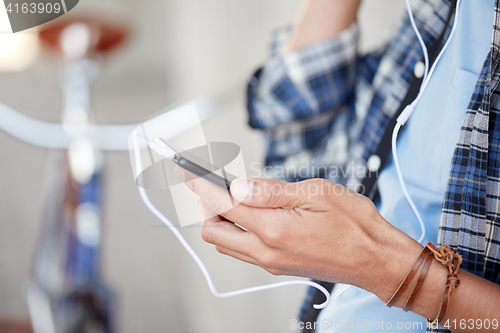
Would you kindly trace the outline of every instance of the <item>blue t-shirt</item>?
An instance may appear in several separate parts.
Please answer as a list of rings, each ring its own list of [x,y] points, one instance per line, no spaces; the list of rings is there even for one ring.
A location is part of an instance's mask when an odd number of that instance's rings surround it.
[[[465,113],[484,61],[490,49],[494,14],[494,0],[461,0],[457,29],[453,38],[438,64],[421,99],[417,105],[413,114],[399,136],[397,148],[403,177],[409,193],[422,216],[427,231],[425,241],[436,243],[442,207],[453,154]],[[425,332],[426,320],[417,314],[404,312],[398,308],[389,308],[373,294],[355,287],[350,287],[320,313],[318,333],[324,333],[356,327],[356,332],[388,331]],[[419,239],[421,234],[420,226],[402,191],[391,155],[378,180],[380,199],[376,204],[379,211],[386,220],[415,239]],[[342,286],[336,285],[333,293]]]

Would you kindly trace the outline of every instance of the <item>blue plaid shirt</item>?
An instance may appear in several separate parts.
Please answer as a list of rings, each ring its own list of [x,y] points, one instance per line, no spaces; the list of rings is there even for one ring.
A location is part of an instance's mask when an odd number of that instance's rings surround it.
[[[289,181],[315,177],[324,177],[358,191],[367,170],[367,161],[376,151],[382,136],[388,129],[389,122],[397,111],[414,78],[413,70],[416,63],[423,60],[423,53],[408,19],[405,18],[388,44],[372,53],[361,55],[357,51],[358,27],[353,25],[334,38],[284,54],[280,53],[288,38],[290,28],[277,30],[273,39],[270,56],[261,70],[249,80],[249,125],[262,130],[266,139],[266,164],[276,178]],[[465,115],[455,148],[442,209],[438,243],[452,245],[463,257],[462,269],[500,284],[500,98],[499,76],[500,46],[500,0],[496,0],[491,45]],[[436,42],[443,30],[449,28],[444,25],[450,9],[450,0],[419,0],[414,7],[414,15],[419,30],[428,49]],[[308,173],[296,175],[299,168],[306,169]]]

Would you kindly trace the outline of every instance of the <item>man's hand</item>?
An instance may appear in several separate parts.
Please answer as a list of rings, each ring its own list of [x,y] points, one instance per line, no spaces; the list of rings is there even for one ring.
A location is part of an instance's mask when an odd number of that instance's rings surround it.
[[[352,284],[372,292],[383,300],[388,300],[420,254],[422,246],[384,220],[370,200],[344,187],[322,179],[315,179],[297,183],[290,183],[261,179],[236,179],[231,186],[232,201],[224,190],[178,167],[176,172],[189,188],[200,196],[199,207],[202,224],[202,239],[214,245],[219,252],[259,266],[276,275],[291,275],[314,278],[319,280]]]
[[[231,196],[224,190],[178,167],[176,172],[189,188],[200,196],[199,207],[202,223],[202,239],[215,245],[219,252],[259,266],[276,275],[291,275],[314,278],[325,281],[348,283],[372,292],[385,302],[391,297],[422,251],[422,246],[402,232],[395,228],[382,218],[371,201],[343,187],[321,179],[315,179],[297,183],[290,183],[261,179],[236,179],[231,185]],[[500,319],[500,286],[464,270],[459,270],[460,287],[454,291],[442,325],[472,320],[487,320],[491,323],[496,319],[497,326]],[[448,270],[434,259],[411,310],[427,318],[434,318],[441,308]],[[478,326],[455,326],[450,326],[456,332],[480,332],[484,330]],[[395,306],[403,307],[408,294],[396,302]]]

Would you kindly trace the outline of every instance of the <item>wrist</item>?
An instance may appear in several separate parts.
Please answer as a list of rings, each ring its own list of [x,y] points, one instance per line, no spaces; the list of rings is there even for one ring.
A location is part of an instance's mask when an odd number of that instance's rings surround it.
[[[383,245],[377,246],[377,253],[374,257],[373,265],[373,273],[369,283],[365,289],[373,293],[386,304],[399,287],[401,283],[412,268],[422,252],[423,248],[420,244],[399,230],[391,226],[391,230],[386,231],[382,236],[384,241],[379,243]],[[403,307],[405,302],[411,291],[407,295],[401,296],[402,304],[396,303],[395,306]]]
[[[397,242],[392,243],[385,251],[385,256],[390,260],[380,261],[379,279],[374,279],[373,291],[369,290],[378,296],[384,303],[388,302],[399,288],[422,253],[423,247],[417,242],[405,235],[407,237],[399,237]],[[432,319],[439,313],[442,305],[448,273],[448,269],[433,258],[431,262],[427,273],[418,293],[411,307],[411,311],[419,314],[427,318]],[[413,278],[410,282],[410,288],[402,292],[395,300],[392,306],[403,308],[410,296],[414,288],[417,278]],[[376,286],[375,281],[383,281]]]
[[[341,33],[345,29],[352,25],[356,21],[357,13],[361,0],[352,0],[348,1],[342,0],[310,0],[305,2],[304,7],[296,23],[287,45],[285,48],[285,53],[290,52],[299,48],[328,39],[333,38]]]

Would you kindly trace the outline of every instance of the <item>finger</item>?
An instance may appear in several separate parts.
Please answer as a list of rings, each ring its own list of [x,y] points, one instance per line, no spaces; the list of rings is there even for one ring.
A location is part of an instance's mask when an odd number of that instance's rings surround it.
[[[208,222],[208,221],[215,222],[221,222],[223,221],[233,223],[224,217],[213,212],[207,204],[200,198],[198,200],[198,205],[199,215],[202,222],[202,224]]]
[[[209,223],[226,222],[220,216],[214,215],[216,213],[213,213],[203,200],[199,199],[198,204],[199,210],[203,225],[205,226]],[[260,266],[257,260],[251,257],[229,249],[223,247],[219,245],[215,245],[216,249],[219,253],[230,256],[245,262],[259,266]]]
[[[203,226],[203,224],[209,221],[214,222],[218,222],[222,221],[221,216],[212,211],[208,206],[203,200],[202,198],[199,198],[198,203],[198,209],[200,218]]]
[[[202,177],[200,177],[178,166],[175,169],[176,175],[182,180],[189,189],[199,195],[201,199],[208,204],[212,211],[220,215],[234,207],[234,203],[232,202],[231,197],[227,191],[213,184]]]
[[[219,253],[230,256],[239,260],[252,264],[257,266],[262,267],[259,263],[258,261],[251,257],[242,254],[222,247],[216,246],[216,249]]]
[[[261,208],[298,207],[302,205],[307,204],[326,194],[331,193],[335,184],[327,180],[321,179],[314,179],[301,182],[291,183],[268,179],[246,178],[238,178],[232,182],[230,187],[231,193],[236,200],[248,206]]]
[[[249,231],[245,231],[231,222],[223,220],[220,216],[213,216],[214,213],[210,210],[210,208],[204,201],[200,200],[198,204],[200,212],[200,216],[204,217],[209,216],[209,219],[203,219],[202,226],[202,239],[209,243],[225,249],[245,256],[251,258],[262,251],[265,247],[261,240],[256,235]]]
[[[256,209],[243,205],[237,204],[229,193],[225,190],[213,184],[206,180],[191,173],[180,167],[176,167],[175,171],[178,177],[183,180],[188,187],[194,192],[199,195],[202,200],[206,203],[212,213],[211,216],[220,215],[235,223],[236,223],[251,231],[256,231],[260,224],[266,223],[266,221]],[[207,210],[206,214],[210,214]]]

